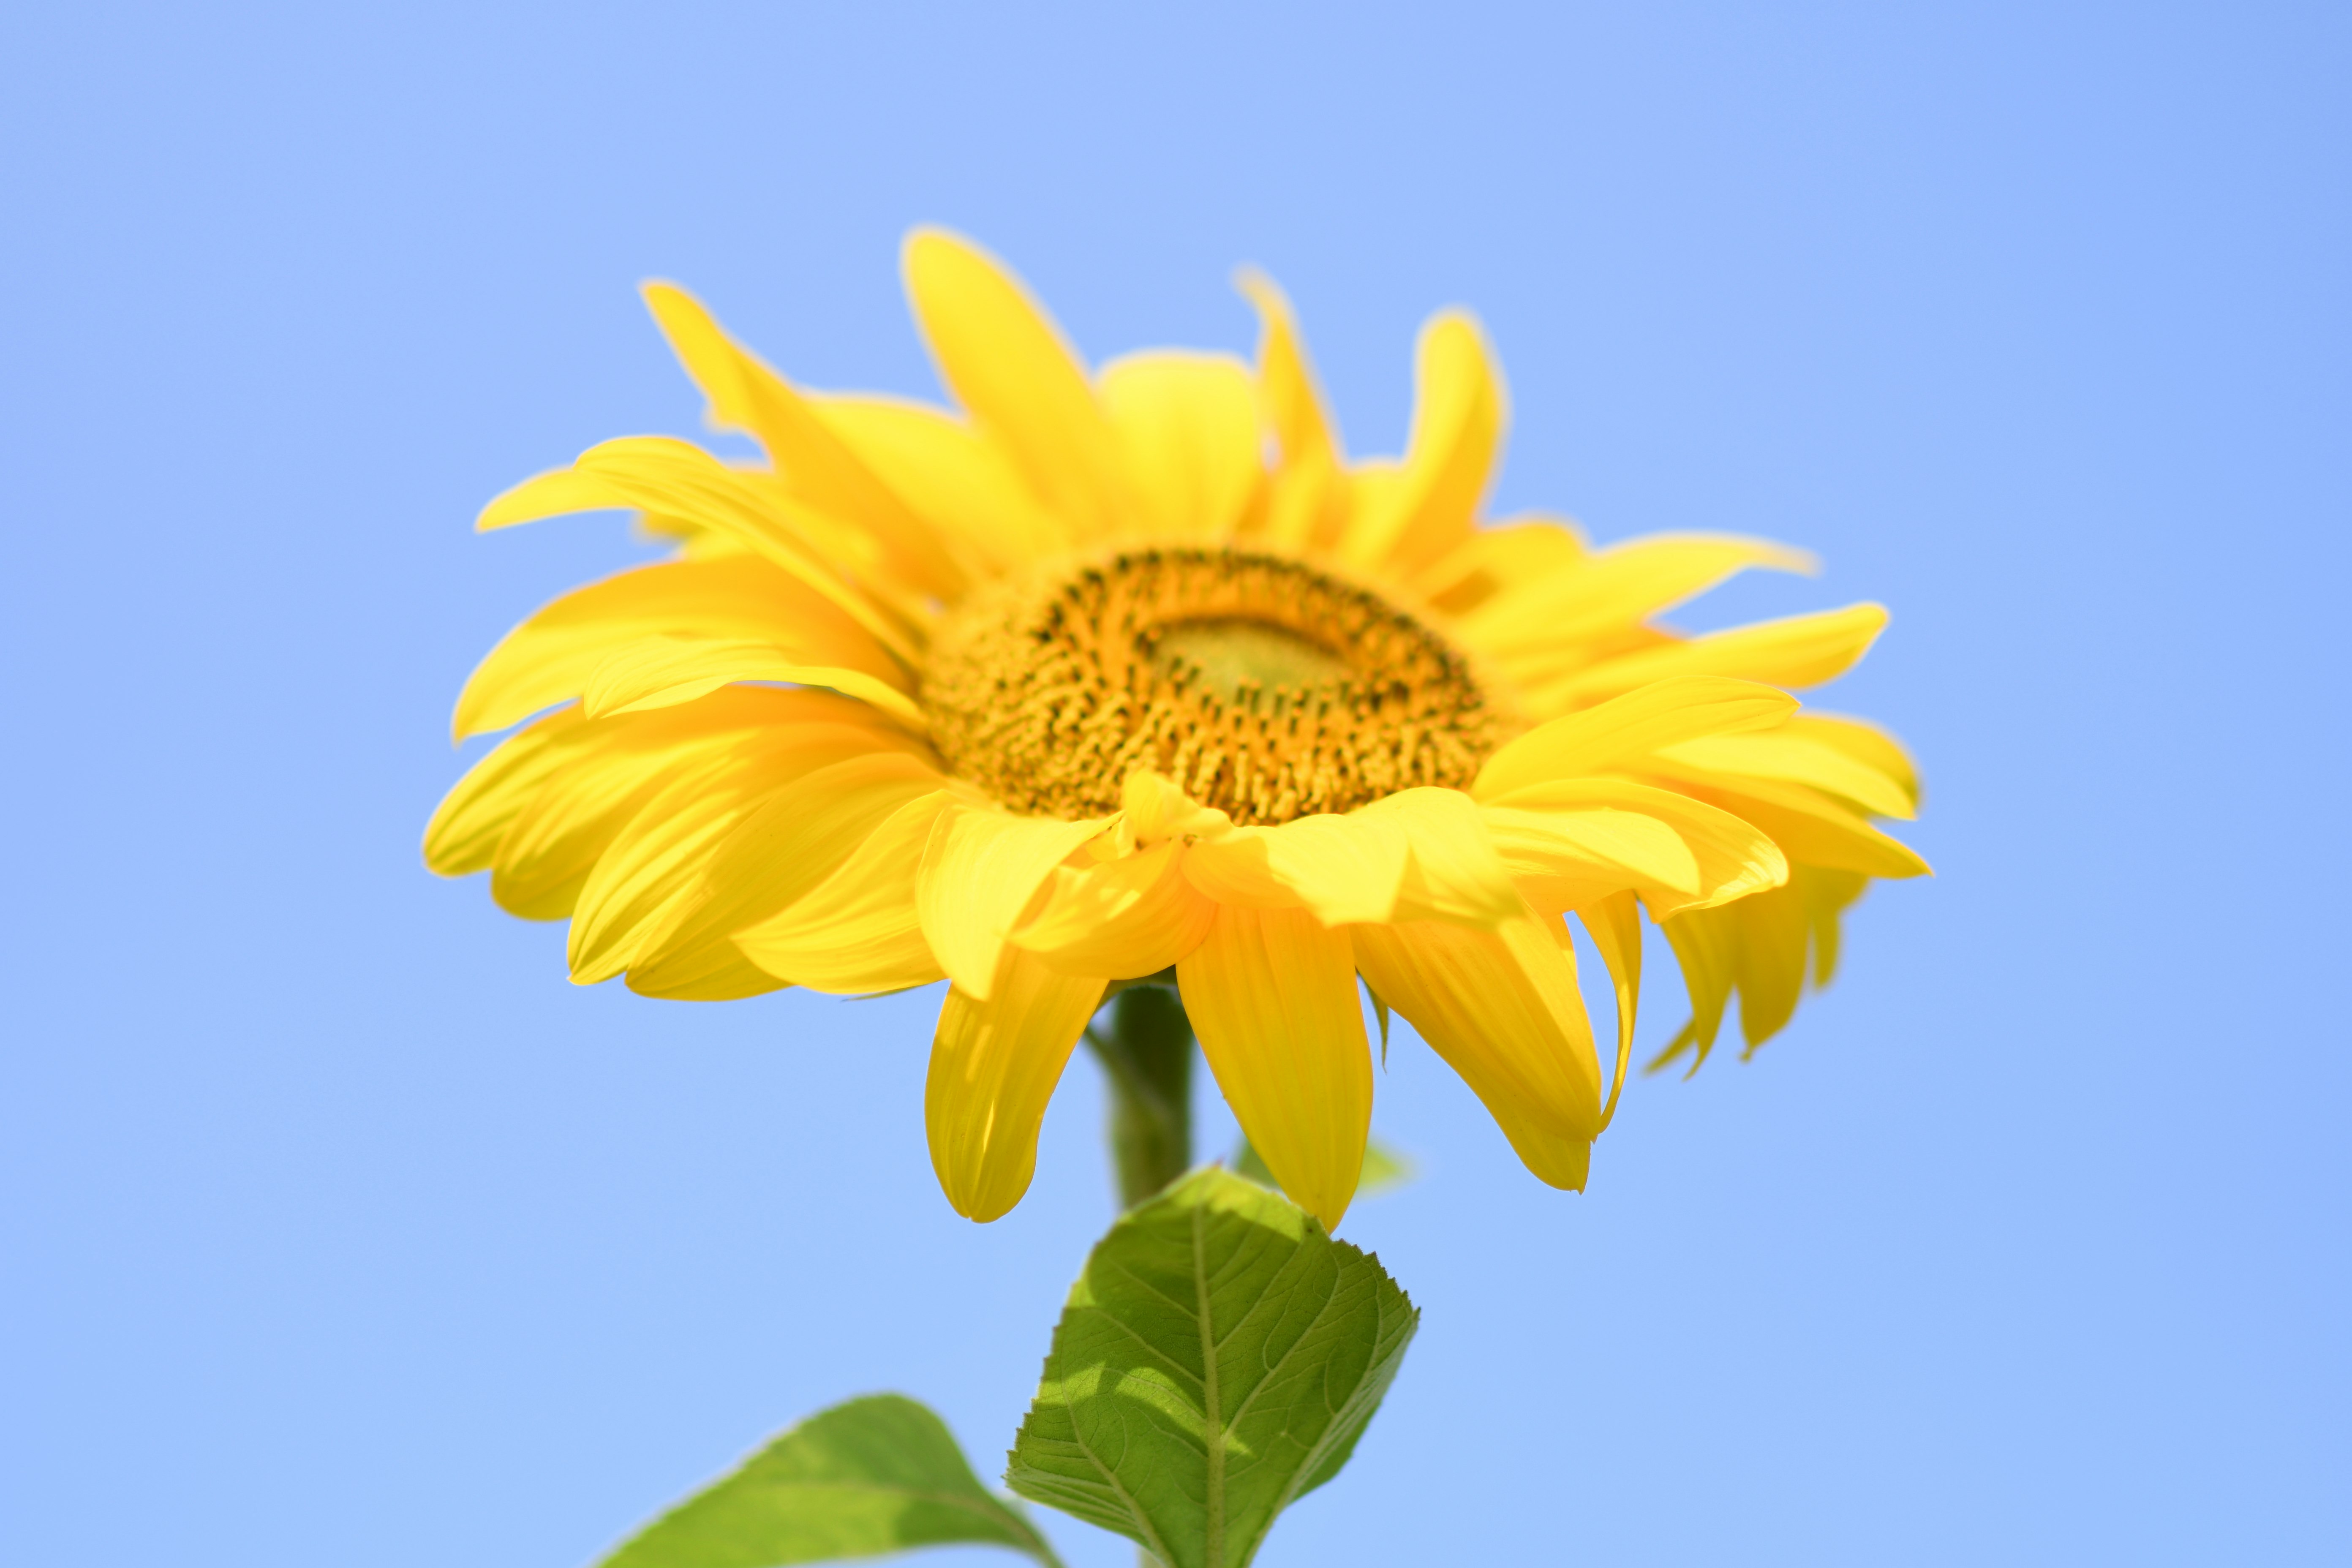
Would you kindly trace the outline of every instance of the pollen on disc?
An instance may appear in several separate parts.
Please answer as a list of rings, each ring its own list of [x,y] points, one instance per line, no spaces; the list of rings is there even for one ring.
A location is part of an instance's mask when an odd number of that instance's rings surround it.
[[[937,633],[920,691],[936,742],[951,768],[1020,814],[1075,817],[1116,810],[1125,779],[1140,768],[1160,772],[1240,823],[1272,824],[1315,813],[1346,811],[1406,787],[1466,785],[1499,738],[1499,716],[1462,654],[1414,618],[1370,592],[1286,558],[1235,549],[1140,549],[996,586],[961,605]]]

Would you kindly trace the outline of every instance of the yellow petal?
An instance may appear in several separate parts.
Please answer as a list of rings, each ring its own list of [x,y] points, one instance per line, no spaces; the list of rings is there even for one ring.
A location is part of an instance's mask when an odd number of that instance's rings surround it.
[[[807,774],[764,795],[711,849],[690,885],[630,955],[626,976],[629,988],[646,995],[687,1000],[723,1000],[774,989],[782,982],[750,961],[732,940],[735,933],[768,920],[818,887],[879,826],[908,801],[940,791],[941,776],[902,752],[881,752],[849,759]]]
[[[1761,733],[1716,734],[1664,747],[1642,763],[1642,771],[1678,780],[1738,787],[1740,781],[1753,780],[1803,785],[1843,799],[1873,815],[1898,818],[1912,816],[1912,797],[1902,784],[1846,751],[1785,729]]]
[[[1588,1173],[1591,1142],[1600,1129],[1600,1082],[1591,1034],[1579,993],[1572,954],[1534,916],[1524,913],[1496,931],[1476,931],[1440,921],[1362,928],[1352,932],[1356,961],[1377,993],[1414,1027],[1478,1095],[1530,1171],[1550,1185],[1581,1191]]]
[[[1228,834],[1193,846],[1203,852],[1185,856],[1181,863],[1182,873],[1195,889],[1215,902],[1261,910],[1301,908],[1301,899],[1289,884],[1274,873],[1267,841],[1271,830],[1261,826],[1233,828]],[[1398,835],[1399,873],[1401,877],[1402,842]]]
[[[858,711],[856,705],[822,695],[740,688],[684,707],[583,725],[583,742],[519,814],[497,848],[491,890],[499,906],[523,918],[548,920],[570,917],[593,868],[637,812],[668,786],[711,767],[742,766],[754,757],[773,758],[777,782],[855,756],[885,750],[917,751],[919,746],[890,731],[841,720]]]
[[[1185,876],[1210,899],[1257,909],[1306,908],[1327,925],[1441,918],[1489,926],[1517,912],[1519,895],[1486,834],[1475,803],[1459,791],[1415,787],[1346,815],[1319,814],[1276,826],[1240,827],[1201,838],[1183,863]]]
[[[1675,952],[1694,1015],[1674,1042],[1646,1067],[1654,1072],[1685,1048],[1696,1047],[1693,1072],[1710,1052],[1733,991],[1735,935],[1732,921],[1719,909],[1697,911],[1658,922]]]
[[[830,395],[818,399],[819,412],[844,441],[943,538],[952,540],[986,567],[999,573],[1067,548],[1075,535],[1036,500],[1004,450],[966,422],[935,408],[889,398]]]
[[[688,518],[730,535],[819,595],[911,666],[920,663],[920,633],[843,575],[837,527],[826,527],[815,513],[798,512],[770,477],[739,471],[689,443],[658,437],[628,437],[605,442],[583,453],[574,468],[603,482],[623,503],[648,512]]]
[[[1826,986],[1834,976],[1840,952],[1840,919],[1843,910],[1861,897],[1869,882],[1862,874],[1812,865],[1792,867],[1792,882],[1803,897],[1812,933],[1814,958],[1812,983],[1816,988]]]
[[[862,701],[919,734],[927,730],[927,718],[897,680],[889,682],[859,669],[808,662],[774,645],[756,641],[659,635],[618,646],[601,661],[583,688],[583,707],[591,717],[676,706],[737,682],[779,682],[829,689]]]
[[[920,591],[950,599],[966,586],[967,575],[929,526],[845,443],[811,402],[770,367],[732,340],[698,300],[677,286],[656,280],[643,285],[643,296],[679,360],[709,400],[712,424],[756,436],[793,492],[836,521],[858,529],[875,541],[896,575]]]
[[[580,697],[596,669],[615,648],[644,637],[676,636],[751,640],[790,650],[803,662],[860,670],[879,679],[904,680],[898,664],[865,631],[802,584],[761,561],[737,558],[666,563],[625,571],[562,596],[531,616],[497,645],[471,675],[457,706],[452,727],[459,738],[505,728],[545,708]]]
[[[1235,280],[1259,315],[1261,334],[1256,360],[1260,400],[1286,466],[1315,461],[1332,466],[1339,457],[1339,443],[1287,300],[1271,279],[1254,269],[1244,269]]]
[[[1460,544],[1468,535],[1501,443],[1507,406],[1498,370],[1474,319],[1451,310],[1435,315],[1423,329],[1417,347],[1417,391],[1412,432],[1398,484],[1369,506],[1360,501],[1343,547],[1348,561],[1410,576]]]
[[[476,531],[488,531],[557,516],[603,510],[636,510],[636,503],[598,476],[568,468],[540,472],[496,496],[477,517]]]
[[[1123,782],[1121,809],[1138,842],[1148,845],[1175,836],[1216,837],[1233,831],[1230,816],[1221,810],[1202,806],[1166,776],[1148,770],[1138,770]]]
[[[1265,910],[1306,907],[1328,925],[1391,919],[1411,856],[1411,840],[1402,822],[1359,813],[1317,815],[1271,827],[1247,826],[1198,843],[1183,863],[1184,873],[1196,888],[1220,902]]]
[[[1584,779],[1554,782],[1506,795],[1488,807],[1488,828],[1533,902],[1549,911],[1545,877],[1562,877],[1570,892],[1560,908],[1580,907],[1602,893],[1635,888],[1659,918],[1680,910],[1725,903],[1786,881],[1789,862],[1780,847],[1760,829],[1728,812],[1678,793],[1624,780]],[[1652,817],[1671,827],[1696,866],[1695,887],[1679,876],[1650,881],[1639,878],[1657,863],[1636,858],[1636,840],[1622,834],[1625,823],[1595,824],[1589,813],[1609,809]],[[1631,874],[1625,882],[1588,881],[1591,867],[1613,858]],[[1596,829],[1604,827],[1617,836],[1603,837]]]
[[[1232,537],[1264,479],[1255,386],[1246,367],[1229,356],[1161,352],[1126,356],[1105,365],[1098,379],[1100,398],[1125,459],[1131,489],[1156,527],[1149,531],[1181,539],[1221,540]]]
[[[1742,1035],[1750,1049],[1786,1026],[1797,1006],[1807,973],[1811,925],[1801,892],[1791,886],[1762,892],[1722,911],[1732,918],[1739,934],[1735,963],[1740,999]]]
[[[667,931],[687,906],[699,900],[713,855],[734,829],[777,795],[814,771],[811,753],[799,744],[776,745],[754,735],[697,769],[678,773],[632,816],[597,860],[580,894],[570,933],[569,954],[574,984],[594,984],[619,974]],[[901,751],[887,765],[913,773],[929,771]],[[822,765],[841,765],[828,757]]]
[[[927,1129],[934,1170],[951,1205],[962,1215],[983,1224],[1007,1214],[1025,1192],[1034,1175],[1038,1131],[1047,1104],[1070,1054],[1104,994],[1104,981],[1062,974],[1018,948],[1006,947],[985,1000],[951,988],[943,1006],[930,1061],[926,1093]]]
[[[731,538],[688,519],[640,512],[636,517],[634,531],[637,537],[649,542],[669,542],[678,546],[677,559],[706,561],[722,557],[752,558],[752,552]]]
[[[1255,528],[1275,542],[1292,549],[1323,551],[1336,543],[1345,531],[1354,489],[1342,465],[1338,436],[1321,396],[1287,301],[1268,278],[1246,268],[1236,279],[1258,313],[1261,328],[1256,363],[1258,400],[1280,458],[1262,511],[1254,521]]]
[[[931,827],[949,796],[941,790],[910,800],[884,820],[827,879],[778,914],[736,932],[733,940],[748,959],[780,979],[823,994],[864,994],[909,988],[944,977],[921,931],[915,903],[916,879]]]
[[[1736,789],[1710,788],[1702,792],[1707,798],[1769,834],[1794,861],[1880,878],[1901,879],[1931,874],[1931,868],[1914,850],[1870,825],[1864,817],[1843,805],[1801,785],[1774,784],[1760,780],[1742,780]]]
[[[1344,536],[1359,488],[1356,478],[1328,458],[1311,458],[1285,465],[1270,476],[1263,504],[1244,516],[1244,536],[1262,536],[1281,549],[1317,554],[1327,552]]]
[[[1594,708],[1548,721],[1500,748],[1483,767],[1470,792],[1486,802],[1540,782],[1607,771],[1670,745],[1705,736],[1765,728],[1783,721],[1798,705],[1787,694],[1755,683],[1714,677],[1692,677],[1657,682]]]
[[[1806,973],[1808,925],[1801,895],[1785,888],[1722,908],[1677,917],[1661,923],[1682,963],[1694,1004],[1694,1041],[1702,1062],[1717,1034],[1728,998],[1736,992],[1741,1002],[1742,1031],[1752,1047],[1782,1027],[1793,1012]]]
[[[1540,811],[1491,805],[1484,808],[1490,837],[1530,903],[1542,911],[1580,908],[1622,891],[1643,888],[1668,889],[1685,898],[1698,897],[1704,879],[1696,853],[1668,821],[1620,805],[1571,807],[1562,805]]]
[[[1779,620],[1706,635],[1597,663],[1527,690],[1526,697],[1535,710],[1545,711],[1597,702],[1664,679],[1696,676],[1727,677],[1798,689],[1823,683],[1843,673],[1868,650],[1886,624],[1886,610],[1872,603]]]
[[[1586,639],[1611,626],[1641,621],[1696,595],[1742,570],[1758,567],[1811,574],[1818,566],[1811,554],[1759,539],[1730,534],[1668,533],[1633,539],[1559,564],[1550,572],[1523,576],[1465,618],[1458,632],[1475,647],[1494,650],[1522,645],[1552,646]]]
[[[1241,851],[1245,835],[1259,836],[1266,847],[1269,871],[1319,921],[1328,925],[1392,919],[1411,861],[1412,836],[1403,819],[1360,811],[1343,815],[1317,815],[1268,828],[1238,830],[1234,835],[1196,846],[1187,866]]]
[[[1536,581],[1575,568],[1590,554],[1580,530],[1564,519],[1532,517],[1508,520],[1479,529],[1414,578],[1413,588],[1424,601],[1450,616],[1464,616],[1517,584]]]
[[[516,817],[578,748],[583,717],[575,707],[552,713],[496,746],[468,771],[442,800],[425,831],[423,852],[428,868],[443,877],[462,877],[488,868],[499,843]]]
[[[1111,824],[1108,818],[1073,822],[1013,816],[998,808],[953,800],[943,808],[932,829],[919,877],[916,900],[922,928],[941,967],[959,987],[978,1000],[987,1000],[1006,938],[1055,868]]]
[[[1904,794],[1916,812],[1922,789],[1916,764],[1901,742],[1883,729],[1867,721],[1849,716],[1811,710],[1793,717],[1784,728],[1789,731],[1841,751],[1887,778]]]
[[[1286,1192],[1329,1229],[1336,1228],[1350,1202],[1362,1167],[1372,1096],[1370,1052],[1362,1024],[1349,935],[1320,924],[1303,910],[1256,910],[1222,907],[1205,941],[1178,963],[1179,990],[1204,1054],[1242,1129]]]
[[[1675,949],[1692,1000],[1695,1016],[1674,1042],[1649,1065],[1653,1070],[1685,1052],[1695,1051],[1694,1072],[1717,1037],[1727,1001],[1736,993],[1739,999],[1742,1033],[1748,1054],[1788,1023],[1807,979],[1809,945],[1814,985],[1826,984],[1836,965],[1840,913],[1862,893],[1867,879],[1856,873],[1802,865],[1793,867],[1789,886],[1714,909],[1679,916],[1660,924]]]
[[[1145,977],[1170,967],[1200,943],[1214,917],[1216,906],[1195,889],[1183,875],[1181,861],[1188,847],[1171,839],[1134,855],[1083,868],[1058,866],[1052,874],[1052,886],[1038,913],[1012,933],[1011,941],[1063,972],[1118,979]]]
[[[902,265],[910,301],[942,378],[966,410],[1007,449],[1034,491],[1087,539],[1113,533],[1129,507],[1118,443],[1084,370],[1056,328],[1003,266],[967,240],[937,229],[919,229],[908,237]]]
[[[1639,901],[1635,894],[1624,891],[1576,910],[1612,976],[1618,1020],[1617,1055],[1607,1100],[1601,1112],[1599,1126],[1604,1131],[1612,1121],[1629,1068],[1631,1048],[1637,1018],[1643,954]]]
[[[1417,786],[1391,795],[1361,809],[1360,815],[1396,824],[1405,831],[1410,854],[1389,919],[1400,921],[1444,920],[1489,928],[1518,916],[1523,906],[1514,881],[1487,831],[1477,804],[1464,791]]]

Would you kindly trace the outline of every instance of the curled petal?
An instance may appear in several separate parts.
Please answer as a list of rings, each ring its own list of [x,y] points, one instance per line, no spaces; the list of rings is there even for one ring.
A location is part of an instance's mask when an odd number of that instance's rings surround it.
[[[1201,841],[1184,862],[1185,874],[1204,894],[1222,902],[1259,909],[1305,908],[1326,925],[1391,919],[1410,858],[1410,839],[1402,823],[1357,813],[1317,815],[1270,827],[1243,826],[1223,837]]]
[[[1458,545],[1469,533],[1501,443],[1508,411],[1500,373],[1475,321],[1465,312],[1448,310],[1427,321],[1417,342],[1417,397],[1408,452],[1393,483],[1360,496],[1342,550],[1349,561],[1409,576]]]
[[[1339,459],[1339,444],[1287,300],[1271,279],[1255,270],[1244,270],[1236,281],[1259,315],[1261,332],[1257,359],[1259,397],[1286,465],[1311,462],[1331,465]]]
[[[1010,938],[1053,967],[1068,973],[1124,980],[1155,974],[1178,962],[1200,943],[1214,919],[1216,907],[1184,877],[1181,862],[1189,848],[1177,841],[1165,841],[1138,854],[1082,868],[1057,866],[1042,908]]]
[[[1637,1017],[1643,955],[1639,902],[1634,893],[1619,893],[1576,910],[1611,975],[1615,996],[1618,1026],[1617,1055],[1607,1100],[1601,1112],[1600,1128],[1604,1131],[1612,1120],[1630,1064],[1631,1048]]]
[[[1034,1175],[1038,1131],[1045,1110],[1073,1048],[1104,994],[1104,981],[1062,974],[1018,948],[1004,950],[986,1000],[951,988],[941,1010],[926,1087],[926,1120],[932,1162],[943,1191],[957,1213],[982,1223],[1000,1217],[1017,1204]]]
[[[1491,926],[1518,912],[1519,896],[1472,798],[1459,791],[1414,787],[1349,813],[1316,815],[1269,827],[1242,827],[1197,843],[1184,863],[1186,874],[1203,893],[1219,901],[1262,909],[1304,907],[1327,925],[1436,919]]]
[[[1322,925],[1303,910],[1257,910],[1223,906],[1205,940],[1177,964],[1180,991],[1207,1059],[1244,1133],[1288,1194],[1329,1228],[1335,1228],[1349,1205],[1362,1166],[1372,1095],[1370,1046],[1363,1028],[1349,935]]]
[[[1522,901],[1473,798],[1459,790],[1418,786],[1391,795],[1363,808],[1361,813],[1402,827],[1410,853],[1393,908],[1386,918],[1398,921],[1444,920],[1490,928],[1519,915]]]
[[[1739,996],[1742,1036],[1750,1053],[1787,1024],[1811,972],[1811,984],[1826,985],[1836,966],[1841,913],[1864,891],[1868,879],[1857,873],[1798,864],[1788,885],[1725,906],[1685,913],[1660,922],[1678,956],[1694,1016],[1671,1045],[1647,1066],[1653,1071],[1685,1053],[1695,1052],[1692,1071],[1704,1061],[1717,1037],[1731,996]]]
[[[1332,547],[1346,532],[1353,488],[1344,468],[1337,433],[1318,389],[1288,301],[1273,281],[1256,271],[1244,270],[1237,282],[1258,313],[1261,328],[1256,365],[1258,400],[1280,455],[1260,525],[1267,536],[1282,545],[1321,551]]]
[[[1353,931],[1356,960],[1372,988],[1449,1063],[1486,1104],[1528,1169],[1550,1185],[1581,1191],[1600,1123],[1599,1070],[1570,951],[1529,912],[1494,931],[1477,931],[1438,921]]]
[[[932,827],[917,882],[916,904],[922,929],[943,971],[977,1001],[987,999],[1006,939],[1055,868],[1112,824],[1109,818],[1074,822],[1013,816],[1001,810],[955,800],[944,806]]]
[[[1234,830],[1230,816],[1223,811],[1200,805],[1165,775],[1143,769],[1129,775],[1123,784],[1122,809],[1137,842],[1148,845],[1171,837],[1217,837]]]

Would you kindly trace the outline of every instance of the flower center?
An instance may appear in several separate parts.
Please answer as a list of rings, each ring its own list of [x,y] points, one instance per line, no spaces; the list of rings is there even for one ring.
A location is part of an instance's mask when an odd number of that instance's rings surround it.
[[[1240,823],[1275,824],[1313,813],[1346,811],[1405,787],[1466,785],[1499,738],[1499,718],[1461,654],[1420,623],[1370,594],[1292,560],[1235,549],[1133,549],[1071,570],[987,589],[955,609],[935,637],[920,694],[940,752],[956,772],[1019,813],[1076,818],[1117,810],[1125,779],[1139,770],[1157,771]]]

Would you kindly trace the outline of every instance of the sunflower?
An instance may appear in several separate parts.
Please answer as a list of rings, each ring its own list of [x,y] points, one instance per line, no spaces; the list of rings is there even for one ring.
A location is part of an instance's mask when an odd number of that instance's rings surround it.
[[[1694,1016],[1667,1054],[1705,1058],[1735,994],[1751,1050],[1835,964],[1841,914],[1870,879],[1927,869],[1872,820],[1911,816],[1918,785],[1901,747],[1862,721],[1802,711],[1787,691],[1833,679],[1864,653],[1886,618],[1874,604],[1688,637],[1653,618],[1742,569],[1808,570],[1801,552],[1744,536],[1661,534],[1596,550],[1560,519],[1479,520],[1507,419],[1501,377],[1474,320],[1445,311],[1420,333],[1410,449],[1394,462],[1345,457],[1283,296],[1261,276],[1241,280],[1262,324],[1257,358],[1151,351],[1087,370],[1015,278],[962,238],[920,230],[902,257],[913,312],[960,410],[799,389],[740,346],[683,290],[656,282],[645,296],[719,426],[755,437],[769,463],[740,465],[674,438],[614,439],[495,499],[481,529],[597,509],[629,509],[679,552],[563,595],[520,624],[475,670],[456,707],[459,738],[521,725],[457,784],[427,829],[427,864],[449,877],[488,870],[494,900],[522,918],[569,921],[572,978],[680,1000],[740,998],[787,986],[866,994],[947,981],[925,1095],[930,1152],[949,1202],[975,1221],[1007,1213],[1029,1185],[1044,1109],[1090,1017],[1119,984],[1171,973],[1208,1062],[1247,1137],[1287,1193],[1329,1226],[1348,1209],[1362,1162],[1374,1083],[1359,980],[1463,1076],[1537,1178],[1579,1190],[1623,1079],[1640,985],[1643,910],[1678,955]],[[1605,1086],[1579,985],[1569,914],[1586,929],[1614,991],[1618,1067]]]

